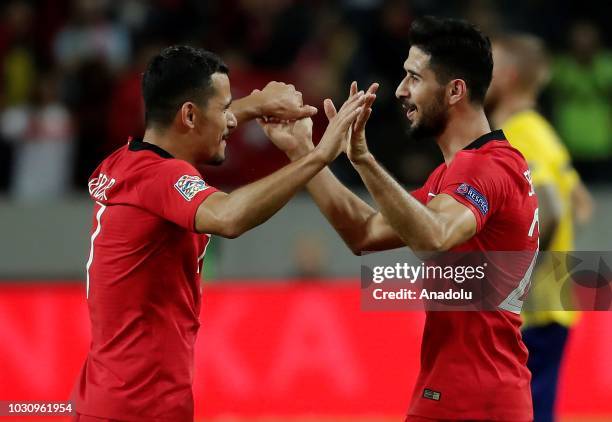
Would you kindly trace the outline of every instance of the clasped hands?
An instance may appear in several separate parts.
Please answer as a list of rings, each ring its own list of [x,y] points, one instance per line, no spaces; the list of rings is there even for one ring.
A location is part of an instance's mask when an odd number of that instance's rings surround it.
[[[316,108],[303,104],[302,95],[294,86],[272,81],[261,91],[255,90],[252,95],[262,93],[268,89],[268,94],[275,92],[275,100],[268,102],[267,112],[265,106],[262,112],[262,117],[257,120],[272,143],[284,152],[292,160],[297,160],[315,149],[312,139],[312,121],[311,116],[316,113]],[[331,99],[325,99],[323,104],[325,113],[328,120],[328,126],[317,147],[329,162],[333,161],[341,152],[345,152],[352,163],[357,164],[366,159],[370,154],[367,145],[365,133],[365,127],[372,111],[372,105],[375,100],[379,84],[374,82],[366,92],[358,91],[357,83],[353,82],[350,87],[349,95],[338,111]]]

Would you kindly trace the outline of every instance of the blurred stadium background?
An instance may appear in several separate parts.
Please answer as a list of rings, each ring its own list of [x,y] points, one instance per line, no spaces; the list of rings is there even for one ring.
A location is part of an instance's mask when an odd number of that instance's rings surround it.
[[[371,150],[404,185],[415,186],[442,160],[435,145],[413,144],[405,138],[404,118],[393,97],[407,52],[406,32],[414,16],[430,14],[468,18],[490,35],[522,30],[543,38],[553,54],[552,80],[540,99],[540,107],[560,133],[595,200],[597,209],[591,223],[577,232],[577,250],[609,251],[612,237],[612,61],[607,2],[559,0],[341,0],[210,0],[22,0],[1,2],[0,29],[0,400],[66,400],[88,348],[89,330],[84,291],[84,267],[88,255],[91,205],[86,193],[87,177],[103,157],[143,130],[139,77],[148,58],[161,47],[178,42],[201,46],[219,53],[230,65],[233,97],[242,96],[274,79],[294,83],[308,103],[320,107],[324,97],[344,98],[350,81],[382,83],[368,133]],[[423,315],[416,313],[361,313],[359,307],[359,258],[352,256],[328,226],[308,197],[302,194],[265,225],[235,240],[214,239],[206,260],[202,323],[196,361],[196,416],[204,420],[399,420],[406,411],[416,373]],[[572,332],[563,370],[558,408],[563,421],[612,421],[612,314],[586,312]],[[211,184],[228,190],[265,175],[288,162],[266,139],[256,124],[246,124],[229,140],[227,162],[205,174]],[[347,161],[341,158],[332,166],[335,173],[356,191],[365,192]],[[322,134],[326,120],[322,112],[315,118],[315,136]]]

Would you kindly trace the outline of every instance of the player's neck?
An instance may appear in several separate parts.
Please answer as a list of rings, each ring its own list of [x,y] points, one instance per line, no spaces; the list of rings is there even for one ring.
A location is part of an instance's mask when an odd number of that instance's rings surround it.
[[[533,110],[536,105],[536,101],[533,95],[521,94],[517,95],[509,95],[499,102],[499,103],[491,113],[491,125],[496,128],[501,128],[509,118],[518,113],[528,110]]]
[[[181,159],[195,165],[192,161],[191,157],[186,154],[181,147],[182,144],[177,135],[173,134],[171,129],[161,131],[155,128],[147,128],[145,132],[143,140],[148,143],[153,144],[161,148],[173,156],[174,158]]]
[[[460,151],[475,140],[491,131],[487,118],[482,108],[476,108],[469,107],[465,110],[450,117],[446,128],[442,134],[437,138],[437,142],[442,152],[446,164],[449,165],[452,161],[456,153]]]

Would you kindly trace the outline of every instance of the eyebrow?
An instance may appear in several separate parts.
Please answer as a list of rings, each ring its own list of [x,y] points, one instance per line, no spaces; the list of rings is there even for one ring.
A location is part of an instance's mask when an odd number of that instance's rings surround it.
[[[422,75],[418,73],[417,72],[410,69],[406,69],[406,72],[412,75],[422,78]]]

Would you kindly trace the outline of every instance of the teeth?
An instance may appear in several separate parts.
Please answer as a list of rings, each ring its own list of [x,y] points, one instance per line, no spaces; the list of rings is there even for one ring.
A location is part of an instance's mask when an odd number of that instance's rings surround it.
[[[402,108],[407,111],[410,112],[412,112],[416,110],[416,106],[415,105],[403,104],[402,103]]]

